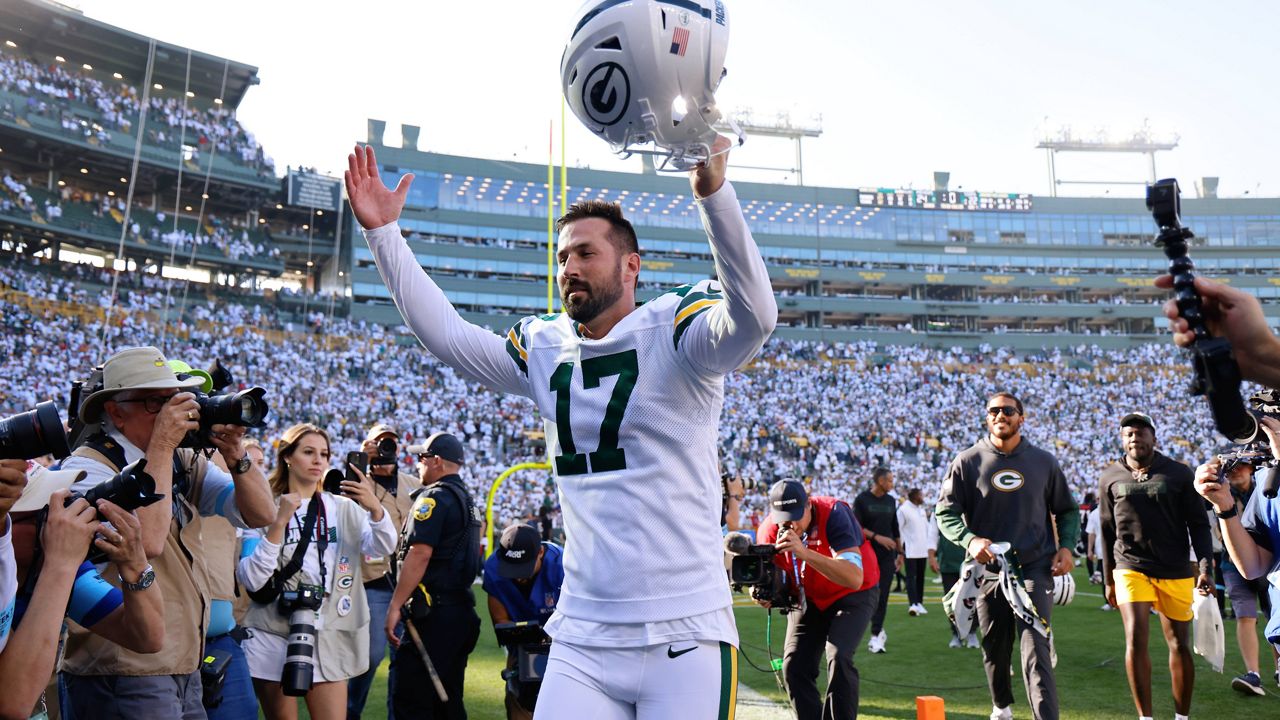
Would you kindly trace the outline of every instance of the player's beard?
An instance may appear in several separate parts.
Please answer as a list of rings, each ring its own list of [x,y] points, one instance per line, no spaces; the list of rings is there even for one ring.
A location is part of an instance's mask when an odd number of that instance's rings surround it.
[[[560,286],[562,303],[569,317],[580,324],[588,324],[621,298],[623,290],[621,275],[621,266],[619,272],[611,277],[606,278],[602,283],[592,284],[582,280],[572,280]],[[576,291],[584,291],[585,297],[573,298],[572,293]]]

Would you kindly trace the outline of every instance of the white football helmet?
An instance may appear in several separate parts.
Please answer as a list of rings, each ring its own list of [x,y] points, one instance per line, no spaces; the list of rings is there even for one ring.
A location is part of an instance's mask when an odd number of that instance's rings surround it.
[[[660,170],[686,170],[709,158],[716,135],[713,125],[722,118],[713,95],[723,77],[729,32],[728,17],[723,0],[589,0],[576,13],[574,27],[562,57],[561,76],[566,100],[576,116],[594,133],[606,140],[617,153],[628,156],[634,153],[654,155]],[[743,134],[730,122],[741,145]]]
[[[1054,577],[1053,596],[1055,605],[1064,606],[1070,604],[1074,597],[1076,587],[1074,578],[1069,574]]]

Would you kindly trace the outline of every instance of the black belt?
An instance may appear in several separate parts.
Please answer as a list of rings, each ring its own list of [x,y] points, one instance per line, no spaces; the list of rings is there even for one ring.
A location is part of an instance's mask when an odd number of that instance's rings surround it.
[[[439,607],[462,606],[474,606],[475,602],[474,595],[470,589],[464,590],[440,591],[429,591],[431,599],[430,606],[434,608]]]

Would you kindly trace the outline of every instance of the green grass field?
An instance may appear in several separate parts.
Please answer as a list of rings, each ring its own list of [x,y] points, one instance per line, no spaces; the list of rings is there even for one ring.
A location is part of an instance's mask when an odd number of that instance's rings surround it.
[[[945,700],[948,719],[986,719],[991,709],[979,649],[948,649],[949,631],[940,603],[940,585],[926,583],[928,616],[908,617],[904,594],[893,594],[886,624],[888,653],[872,656],[862,645],[855,659],[861,675],[861,718],[915,718],[915,696],[936,694]],[[1098,610],[1103,601],[1097,587],[1088,585],[1083,569],[1076,570],[1077,595],[1071,606],[1055,608],[1053,618],[1059,662],[1056,673],[1064,720],[1120,719],[1136,717],[1125,674],[1123,632],[1119,613]],[[1268,669],[1270,654],[1262,640],[1262,665],[1267,697],[1244,697],[1229,688],[1231,677],[1244,671],[1235,642],[1235,622],[1226,621],[1226,666],[1222,675],[1214,672],[1203,659],[1196,655],[1196,691],[1191,717],[1233,720],[1240,718],[1280,718],[1280,696]],[[503,720],[504,716],[500,675],[504,659],[480,602],[485,627],[468,667],[466,693],[469,717],[475,720]],[[766,612],[753,605],[736,608],[744,655],[760,667],[769,668],[766,647]],[[1170,690],[1166,646],[1154,617],[1151,650],[1156,719],[1171,720],[1174,712]],[[771,673],[760,672],[741,661],[739,680],[772,699],[786,701]],[[364,717],[381,719],[386,697],[385,662],[370,694]],[[786,619],[775,614],[772,627],[773,653],[780,654]],[[1029,718],[1021,679],[1015,679],[1015,718]]]

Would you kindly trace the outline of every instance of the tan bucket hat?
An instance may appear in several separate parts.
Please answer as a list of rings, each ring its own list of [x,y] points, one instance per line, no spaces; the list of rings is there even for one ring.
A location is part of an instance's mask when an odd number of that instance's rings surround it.
[[[144,389],[190,389],[200,387],[204,381],[201,377],[192,377],[185,380],[179,380],[163,354],[156,347],[138,347],[120,351],[107,360],[103,370],[103,389],[88,395],[81,404],[79,415],[83,422],[92,423],[101,421],[104,403],[120,391]]]

